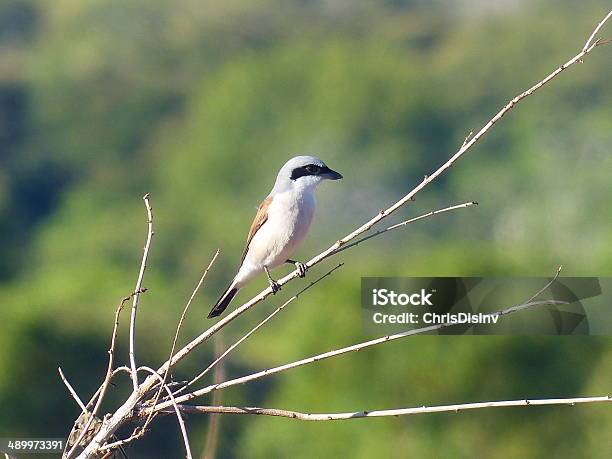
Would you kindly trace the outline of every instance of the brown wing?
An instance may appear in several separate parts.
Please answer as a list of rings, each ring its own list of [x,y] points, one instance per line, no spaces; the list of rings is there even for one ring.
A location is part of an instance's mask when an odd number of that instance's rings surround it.
[[[272,197],[271,196],[267,198],[259,205],[257,213],[253,221],[248,234],[246,245],[243,252],[241,260],[241,265],[244,260],[248,251],[249,246],[252,239],[257,232],[263,225],[267,221],[268,217],[267,210],[272,201]]]

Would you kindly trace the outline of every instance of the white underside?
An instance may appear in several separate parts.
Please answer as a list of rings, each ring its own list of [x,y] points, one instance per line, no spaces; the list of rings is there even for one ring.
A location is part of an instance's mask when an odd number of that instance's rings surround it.
[[[302,189],[300,190],[290,190],[275,194],[271,203],[268,208],[268,219],[257,232],[250,242],[247,254],[241,267],[233,282],[234,287],[240,288],[256,276],[264,271],[264,265],[270,270],[286,262],[294,253],[306,235],[313,219],[315,208],[314,189]]]

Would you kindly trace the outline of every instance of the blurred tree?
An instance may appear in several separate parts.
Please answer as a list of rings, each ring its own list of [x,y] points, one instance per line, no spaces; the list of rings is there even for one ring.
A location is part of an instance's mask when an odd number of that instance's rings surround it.
[[[553,3],[479,2],[479,11],[468,1],[258,1],[136,0],[35,2],[11,0],[0,5],[0,284],[4,318],[0,335],[0,407],[0,425],[6,434],[36,435],[49,425],[66,433],[78,411],[58,380],[54,367],[60,362],[85,398],[101,376],[114,304],[133,287],[145,228],[140,196],[151,190],[157,226],[141,315],[140,357],[151,365],[166,357],[180,307],[215,247],[225,250],[184,330],[185,337],[202,329],[205,314],[235,267],[255,205],[269,191],[278,168],[290,155],[317,153],[346,176],[341,185],[323,190],[318,221],[300,255],[304,258],[371,215],[431,171],[506,100],[574,53],[607,6],[603,1]],[[611,267],[612,214],[608,205],[611,131],[608,49],[603,49],[505,118],[475,150],[404,213],[410,215],[455,201],[479,200],[478,209],[439,218],[342,255],[347,264],[334,280],[309,293],[230,360],[228,377],[354,341],[362,337],[358,303],[361,275],[547,275],[561,262],[569,275],[605,275]],[[610,374],[608,338],[419,337],[228,391],[225,401],[311,411],[350,410],[502,398],[607,393]],[[515,410],[341,423],[299,423],[287,420],[224,418],[220,457],[279,457],[374,456],[471,457],[476,453],[494,457],[608,456],[606,429],[589,427],[612,420],[608,409],[585,407]],[[137,457],[177,457],[183,453],[172,419],[131,452]],[[196,447],[204,441],[205,417],[188,419]],[[262,305],[227,331],[233,336],[270,306]],[[211,356],[208,348],[179,370],[188,375]]]

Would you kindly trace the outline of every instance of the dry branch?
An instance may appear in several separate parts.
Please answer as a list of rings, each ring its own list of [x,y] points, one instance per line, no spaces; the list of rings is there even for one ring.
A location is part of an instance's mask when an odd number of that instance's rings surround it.
[[[214,255],[205,269],[199,281],[193,291],[182,312],[173,340],[169,357],[168,359],[171,360],[173,356],[178,338],[185,316],[197,293],[204,281],[209,271],[218,257],[220,251],[218,248]],[[167,378],[170,368],[167,368],[163,376],[161,384],[156,394],[152,405],[155,406],[159,399],[161,392],[165,386]],[[143,431],[147,427],[151,420],[152,416],[149,416],[146,421],[143,427]]]
[[[121,300],[115,311],[113,330],[111,336],[111,340],[108,352],[109,358],[105,377],[101,385],[87,404],[87,409],[96,401],[91,416],[87,417],[84,427],[80,427],[80,431],[73,447],[63,456],[67,459],[72,456],[81,443],[95,419],[104,398],[106,391],[115,372],[123,370],[123,367],[113,370],[114,360],[114,353],[119,323],[120,315],[126,303],[136,294],[144,293],[147,290],[141,288]],[[126,367],[124,367],[130,375],[131,371]]]
[[[62,367],[58,367],[58,372],[59,374],[61,379],[67,388],[69,392],[78,405],[81,409],[82,413],[87,413],[87,409],[84,404],[81,400],[72,386],[68,381],[63,372],[61,368]]]
[[[221,414],[213,414],[208,417],[208,423],[204,450],[201,455],[201,459],[215,459],[219,443],[219,435],[221,427]],[[215,337],[214,344],[214,353],[215,357],[220,355],[224,346],[223,339],[223,334],[219,334]],[[225,378],[225,367],[222,363],[215,368],[213,379],[216,382],[222,382]],[[223,396],[222,392],[215,392],[212,397],[212,403],[216,405],[221,405]]]
[[[603,42],[599,40],[593,40],[593,32],[590,37],[581,51],[537,83],[513,98],[505,105],[473,136],[468,136],[458,151],[430,175],[426,175],[419,184],[399,200],[379,213],[356,229],[307,262],[306,267],[310,268],[336,253],[343,246],[365,232],[413,199],[415,195],[435,180],[445,172],[490,130],[501,118],[521,101],[551,81],[567,68],[579,62]],[[272,292],[272,287],[268,287],[220,320],[189,343],[175,354],[174,358],[164,363],[157,372],[161,372],[168,367],[171,367],[181,360],[195,348],[204,342],[221,329],[255,305],[267,298]],[[276,282],[281,286],[298,277],[300,271],[296,269]],[[599,31],[611,15],[609,14],[596,26],[595,33]]]
[[[343,266],[343,262],[336,266],[299,291],[271,313],[220,355],[206,368],[183,387],[175,392],[174,396],[182,392],[199,380],[220,362],[231,352],[243,342],[280,312],[288,305],[297,299],[302,294],[322,280],[332,274],[336,270]],[[156,402],[152,405],[155,406]]]
[[[410,224],[429,217],[452,211],[469,207],[473,205],[477,205],[478,203],[474,201],[452,206],[451,206],[428,212],[418,216],[393,225],[369,235],[343,246],[335,251],[333,255],[357,245],[368,240],[393,230],[404,227]]]
[[[153,231],[151,210],[147,194],[144,198],[148,216],[148,234],[136,287],[130,324],[130,372],[134,389],[125,401],[113,414],[106,417],[103,424],[80,455],[79,458],[92,458],[102,450],[109,450],[112,445],[107,443],[119,427],[133,418],[138,407],[142,405],[145,396],[162,380],[160,375],[165,375],[177,363],[186,357],[194,349],[249,309],[269,296],[272,292],[270,287],[266,288],[203,332],[168,359],[159,369],[138,385],[134,348],[135,342],[135,326],[138,301],[138,292],[141,287]],[[501,118],[521,101],[551,81],[566,69],[582,60],[598,46],[606,42],[594,38],[612,14],[611,11],[593,30],[581,51],[530,88],[513,98],[504,106],[473,136],[468,136],[457,152],[431,174],[427,175],[418,185],[400,199],[308,261],[305,265],[310,268],[338,252],[348,244],[412,200],[421,191],[445,172],[489,131]],[[206,388],[140,411],[140,415],[148,415],[147,411],[157,411],[201,393],[206,393],[219,388],[238,384],[336,355],[357,350],[383,342],[415,334],[416,330],[402,334],[392,335],[316,356],[283,366],[274,368]],[[558,304],[558,302],[544,301],[542,302],[531,302],[497,313],[502,315],[539,304]],[[277,281],[281,286],[298,277],[299,271],[297,269]],[[421,329],[421,333],[429,330]],[[428,327],[432,332],[435,328]]]
[[[180,410],[175,400],[171,391],[168,387],[163,379],[152,369],[148,367],[143,366],[138,369],[149,372],[152,375],[158,378],[163,389],[165,389],[171,401],[176,414],[177,419],[182,435],[186,452],[186,459],[192,459],[192,455],[189,440],[183,418],[182,418]],[[218,250],[210,264],[212,264],[219,252]],[[144,432],[146,428],[146,425],[142,427],[142,431]],[[202,280],[205,276],[205,273],[202,278]]]
[[[385,336],[319,354],[293,362],[264,370],[248,375],[223,382],[219,384],[213,384],[176,398],[176,403],[183,403],[216,390],[243,384],[248,382],[302,366],[318,362],[322,360],[353,352],[357,352],[370,347],[410,336],[432,332],[455,325],[455,324],[447,322]],[[532,301],[548,288],[557,278],[561,269],[560,267],[551,281],[525,302],[488,314],[493,317],[500,317],[537,306],[548,305],[559,305],[566,304],[568,302],[553,300]],[[149,410],[157,412],[168,407],[170,402],[164,402]]]
[[[337,413],[306,413],[288,410],[268,408],[248,407],[202,406],[187,406],[183,405],[179,407],[182,412],[191,414],[195,413],[202,414],[216,413],[273,416],[309,421],[349,420],[354,419],[380,417],[392,417],[430,413],[453,412],[487,408],[527,406],[573,405],[592,403],[612,403],[612,395],[606,396],[547,399],[528,399],[469,403],[448,405],[426,406],[384,410],[361,411]]]
[[[149,199],[148,193],[143,196],[143,198],[147,214],[147,236],[140,267],[139,273],[134,291],[130,322],[129,357],[130,361],[131,375],[134,391],[138,391],[138,378],[136,368],[135,356],[136,322],[137,310],[145,272],[150,248],[153,235],[153,221],[152,210]]]

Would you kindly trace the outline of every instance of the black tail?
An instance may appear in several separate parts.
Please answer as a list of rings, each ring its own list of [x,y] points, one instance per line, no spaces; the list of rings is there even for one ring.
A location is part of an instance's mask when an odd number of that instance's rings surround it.
[[[230,287],[224,292],[208,315],[207,318],[213,318],[221,315],[230,303],[238,291],[238,288],[233,288],[230,284]]]

